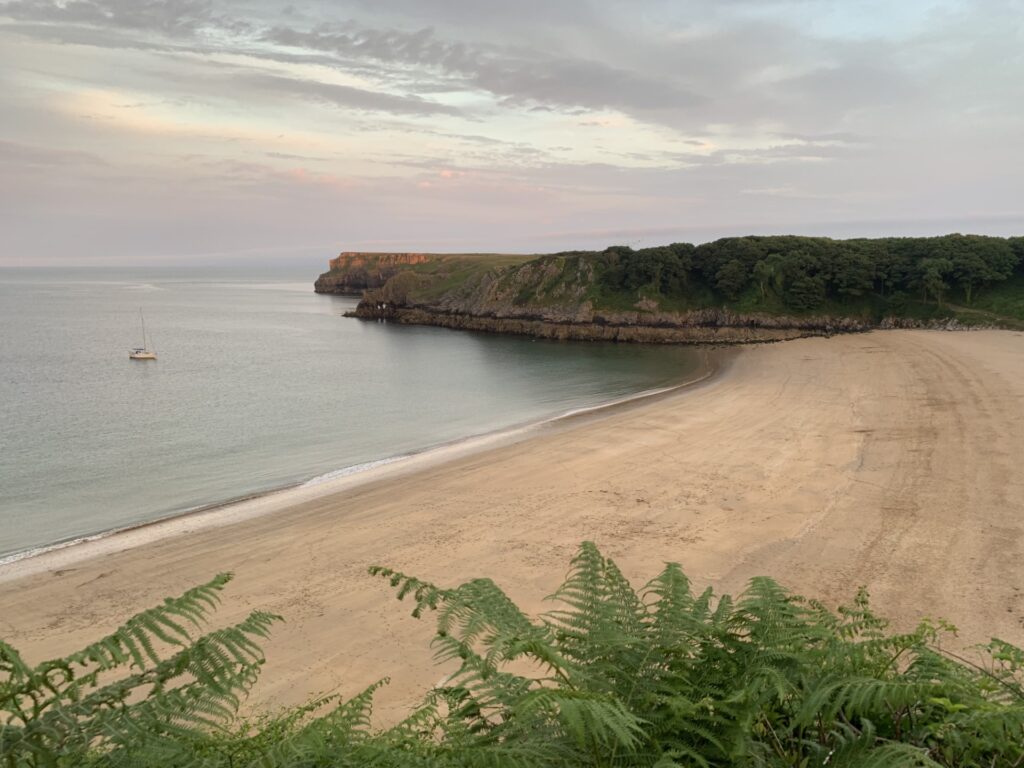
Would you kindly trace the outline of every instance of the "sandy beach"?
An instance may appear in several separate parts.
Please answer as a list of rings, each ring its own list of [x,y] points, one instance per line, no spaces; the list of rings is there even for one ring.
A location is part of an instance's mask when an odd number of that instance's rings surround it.
[[[431,619],[416,621],[383,581],[367,576],[367,565],[382,564],[444,584],[490,575],[527,609],[542,610],[580,540],[595,540],[638,585],[669,560],[680,561],[697,587],[737,592],[752,575],[769,575],[795,590],[836,605],[867,584],[878,611],[906,627],[925,617],[945,617],[959,627],[962,646],[996,636],[1024,645],[1024,334],[1006,331],[969,332],[887,331],[742,348],[711,379],[692,387],[602,414],[375,470],[368,476],[274,494],[166,526],[142,529],[18,562],[0,569],[0,635],[35,661],[78,648],[139,610],[228,569],[237,575],[215,620],[226,624],[259,607],[287,617],[264,647],[269,661],[251,702],[255,706],[292,704],[328,690],[351,694],[383,675],[393,681],[379,696],[381,718],[391,719],[445,673],[430,662]]]

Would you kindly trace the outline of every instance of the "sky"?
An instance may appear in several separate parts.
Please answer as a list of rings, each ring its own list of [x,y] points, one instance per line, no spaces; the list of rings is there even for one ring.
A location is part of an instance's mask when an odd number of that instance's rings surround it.
[[[0,0],[0,266],[163,264],[328,257],[341,250],[546,252],[621,244],[638,247],[743,234],[791,233],[844,237],[948,233],[1024,234],[1024,0],[519,0],[513,3],[484,0]]]

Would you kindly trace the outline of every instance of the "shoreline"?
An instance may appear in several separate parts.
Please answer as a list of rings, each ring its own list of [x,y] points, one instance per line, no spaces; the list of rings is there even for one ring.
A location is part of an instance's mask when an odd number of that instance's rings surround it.
[[[492,431],[470,435],[408,453],[355,464],[288,484],[174,512],[154,518],[0,556],[0,583],[67,567],[95,557],[140,546],[165,538],[222,527],[281,511],[293,506],[377,482],[381,482],[440,465],[483,451],[524,441],[546,429],[565,428],[580,420],[600,417],[707,383],[721,373],[735,354],[731,349],[706,349],[701,364],[684,382],[642,391],[589,406],[585,406]]]
[[[783,317],[775,319],[761,315],[737,316],[712,310],[698,310],[688,314],[697,315],[697,321],[670,313],[660,313],[655,320],[640,317],[639,313],[611,313],[588,320],[563,320],[531,315],[483,315],[436,310],[426,307],[369,302],[365,299],[345,316],[366,321],[382,321],[406,325],[439,327],[454,330],[565,341],[603,342],[707,346],[741,346],[787,341],[810,337],[827,337],[840,333],[859,333],[873,328],[847,318],[812,318],[804,321]]]
[[[112,537],[19,562],[21,577],[0,579],[0,636],[32,663],[59,657],[97,640],[136,613],[228,570],[236,575],[213,621],[215,626],[233,625],[257,608],[286,617],[263,645],[268,663],[244,707],[250,712],[300,704],[322,694],[354,695],[385,675],[394,682],[376,696],[377,723],[396,722],[449,670],[432,662],[432,620],[410,618],[411,606],[366,570],[377,563],[447,588],[481,576],[492,579],[529,615],[545,611],[581,541],[594,541],[634,585],[642,586],[668,562],[680,562],[695,590],[739,595],[754,576],[771,576],[787,589],[830,606],[849,605],[861,585],[870,590],[872,610],[899,631],[910,630],[926,617],[949,619],[960,632],[943,643],[961,651],[994,636],[1024,646],[1024,486],[1018,467],[1024,440],[1024,332],[994,331],[960,334],[926,331],[886,331],[749,347],[724,358],[717,374],[696,384],[523,431],[528,438],[490,444],[446,459],[398,462],[373,470],[374,482],[340,478],[341,490],[323,495],[322,486],[287,492],[220,511]]]

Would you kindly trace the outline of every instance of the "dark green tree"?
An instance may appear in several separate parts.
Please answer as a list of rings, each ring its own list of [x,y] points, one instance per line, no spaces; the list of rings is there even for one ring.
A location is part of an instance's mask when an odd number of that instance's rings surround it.
[[[918,265],[919,271],[919,281],[923,291],[925,300],[930,294],[941,307],[945,291],[949,288],[947,278],[953,270],[953,262],[947,258],[935,257],[921,259]]]
[[[849,244],[837,244],[828,256],[831,274],[831,284],[839,297],[859,297],[871,292],[875,279],[875,271],[870,254],[863,249]]]
[[[781,289],[783,274],[783,258],[778,254],[772,254],[754,264],[753,275],[758,284],[762,301],[767,300],[767,291],[769,287],[777,291]]]
[[[1017,262],[1016,255],[1009,243],[1005,239],[975,236],[950,235],[943,239],[941,254],[952,262],[952,275],[963,292],[967,303],[972,304],[974,291],[980,287],[1006,279],[1012,274]]]
[[[730,300],[737,300],[749,281],[750,277],[750,271],[739,259],[733,259],[724,263],[715,274],[715,287]]]
[[[1024,274],[1024,237],[1015,237],[1007,239],[1016,259],[1015,268],[1015,272],[1019,274]]]

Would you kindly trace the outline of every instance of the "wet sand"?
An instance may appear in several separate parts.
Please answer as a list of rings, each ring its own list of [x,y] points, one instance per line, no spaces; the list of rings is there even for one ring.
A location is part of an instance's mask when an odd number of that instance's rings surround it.
[[[594,539],[638,585],[669,560],[681,562],[696,586],[737,592],[752,575],[768,574],[797,591],[836,604],[867,584],[877,609],[905,628],[923,617],[946,617],[960,628],[959,644],[983,642],[993,635],[1024,645],[1024,334],[1005,331],[969,332],[891,331],[743,348],[712,381],[639,404],[410,465],[380,467],[377,474],[301,495],[273,495],[158,531],[132,532],[9,565],[0,570],[0,636],[36,660],[70,651],[110,630],[132,613],[227,569],[237,575],[215,620],[225,624],[258,607],[286,616],[265,646],[269,662],[251,701],[254,706],[292,704],[324,691],[353,693],[385,674],[393,683],[379,695],[381,719],[391,719],[445,673],[430,661],[431,623],[409,617],[410,605],[396,602],[387,584],[365,573],[376,562],[447,585],[482,574],[493,578],[529,610],[544,610],[541,598],[557,587],[580,540]]]

